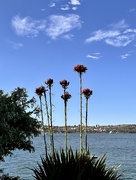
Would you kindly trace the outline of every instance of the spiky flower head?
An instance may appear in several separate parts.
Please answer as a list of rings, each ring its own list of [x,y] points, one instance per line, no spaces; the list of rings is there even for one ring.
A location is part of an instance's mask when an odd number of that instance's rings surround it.
[[[49,78],[49,80],[48,78],[46,82],[45,80],[45,84],[46,84],[50,87],[51,87],[53,83],[53,79]]]
[[[62,96],[61,94],[61,97],[64,101],[68,101],[68,98],[69,100],[72,96],[67,92],[65,92]]]
[[[77,64],[74,68],[74,72],[75,71],[81,74],[82,73],[84,72],[85,73],[87,69],[88,71],[87,67],[83,66],[85,65],[80,64],[78,66]]]
[[[92,94],[92,90],[91,90],[87,88],[85,88],[82,92],[83,95],[84,93],[84,96],[88,99]]]
[[[59,84],[63,87],[62,88],[66,89],[68,87],[69,83],[67,80],[63,80],[59,82],[61,83]]]
[[[42,96],[42,93],[45,92],[45,88],[46,87],[42,86],[37,88],[36,89],[35,93],[39,96]]]

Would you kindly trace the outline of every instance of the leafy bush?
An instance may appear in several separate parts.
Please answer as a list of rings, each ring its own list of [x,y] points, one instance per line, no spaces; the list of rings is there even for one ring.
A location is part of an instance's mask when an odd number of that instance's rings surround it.
[[[19,180],[19,177],[8,176],[10,175],[7,174],[3,174],[5,175],[0,176],[0,180]]]
[[[59,152],[61,153],[55,152],[53,156],[49,155],[49,154],[44,157],[46,158],[41,157],[41,163],[42,164],[38,163],[38,166],[32,169],[33,170],[35,179],[40,180],[62,180],[66,179],[73,180],[120,180],[121,175],[117,175],[117,169],[115,168],[107,168],[105,163],[106,159],[105,154],[103,157],[99,158],[94,157],[89,154],[91,153],[79,153],[76,151],[75,155],[72,150],[70,148],[66,154],[63,149]]]

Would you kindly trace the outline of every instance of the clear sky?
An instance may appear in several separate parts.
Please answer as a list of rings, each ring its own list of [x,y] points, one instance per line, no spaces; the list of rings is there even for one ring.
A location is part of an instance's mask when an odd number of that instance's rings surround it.
[[[73,71],[74,67],[78,64],[82,64],[89,69],[83,75],[83,89],[88,88],[93,90],[93,94],[89,100],[88,125],[136,124],[136,0],[50,0],[0,0],[0,88],[5,92],[10,92],[17,87],[25,87],[30,97],[34,96],[37,98],[35,91],[36,87],[43,85],[48,78],[52,78],[55,82],[52,88],[53,96],[53,125],[64,125],[63,101],[60,97],[64,91],[58,82],[64,79],[70,82],[68,91],[72,96],[68,103],[68,111],[67,113],[69,125],[79,125],[79,75]],[[83,124],[85,115],[85,100],[83,96]]]

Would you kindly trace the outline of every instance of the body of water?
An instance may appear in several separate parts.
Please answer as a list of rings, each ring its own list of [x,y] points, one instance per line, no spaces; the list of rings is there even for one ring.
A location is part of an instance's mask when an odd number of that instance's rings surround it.
[[[121,167],[117,171],[122,174],[122,179],[125,180],[136,180],[136,134],[126,134],[120,133],[116,134],[112,133],[111,134],[105,133],[89,133],[88,136],[88,146],[89,144],[91,154],[99,157],[103,156],[106,152],[106,161],[107,167],[111,167],[120,165],[121,163]],[[3,169],[5,174],[8,173],[12,176],[20,176],[21,180],[34,180],[33,173],[30,169],[31,168],[35,167],[40,160],[40,156],[44,155],[44,153],[43,136],[41,134],[41,136],[34,138],[33,143],[34,143],[35,151],[34,153],[30,153],[26,151],[18,150],[14,151],[12,156],[11,157],[7,157],[5,158],[5,162],[0,163],[0,169]],[[68,145],[72,147],[73,150],[79,149],[79,133],[69,133],[68,136]],[[64,147],[64,135],[65,134],[61,133],[54,134],[55,149],[59,149]],[[49,137],[47,135],[47,143]]]

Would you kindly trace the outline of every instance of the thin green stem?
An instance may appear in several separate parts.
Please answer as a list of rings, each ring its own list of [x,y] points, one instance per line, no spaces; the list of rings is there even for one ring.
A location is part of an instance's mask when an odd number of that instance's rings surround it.
[[[65,125],[65,148],[66,154],[68,149],[67,144],[67,103],[64,99],[64,111]]]
[[[88,145],[87,135],[88,121],[88,98],[86,98],[86,113],[85,126],[85,149],[87,153],[87,143]]]
[[[81,154],[83,150],[83,146],[82,143],[83,145],[82,140],[82,73],[78,74],[80,75],[80,152]]]
[[[47,117],[48,127],[49,135],[50,133],[50,122],[48,109],[48,105],[46,95],[46,91],[44,91],[44,97],[45,101],[46,113]]]
[[[64,117],[65,131],[65,152],[67,153],[68,148],[67,141],[67,100],[64,99]],[[64,96],[66,91],[66,90],[64,87]]]
[[[43,116],[42,103],[41,96],[39,96],[40,102],[41,115],[42,123],[43,132],[44,142],[45,152],[47,155],[47,148],[46,137],[46,133],[45,135],[46,131],[45,133],[44,120]]]
[[[51,139],[50,144],[50,148],[52,156],[54,155],[54,142],[53,131],[52,118],[52,99],[51,90],[51,86],[49,86],[49,90],[50,104],[50,134],[51,132],[50,139],[51,137],[50,141]]]

